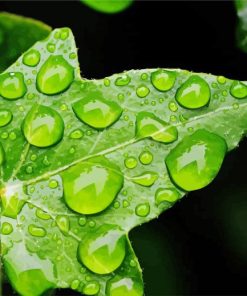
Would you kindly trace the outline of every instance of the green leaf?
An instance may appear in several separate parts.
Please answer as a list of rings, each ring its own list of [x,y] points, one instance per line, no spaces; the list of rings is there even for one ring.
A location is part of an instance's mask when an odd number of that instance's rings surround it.
[[[126,9],[132,4],[133,0],[90,0],[81,0],[84,4],[95,10],[100,12],[107,13],[111,14],[118,13]]]
[[[131,229],[158,216],[172,206],[190,191],[205,187],[215,178],[227,152],[236,147],[246,131],[247,115],[246,85],[241,82],[206,74],[197,74],[177,69],[159,69],[133,70],[98,80],[88,80],[80,77],[76,47],[71,31],[67,28],[54,30],[46,40],[37,43],[0,76],[1,112],[0,142],[1,184],[1,239],[2,259],[6,273],[14,289],[22,296],[38,296],[50,289],[71,288],[87,295],[114,296],[122,295],[143,296],[143,289],[141,269],[128,239],[128,234]]]
[[[17,60],[18,57],[29,48],[37,41],[43,39],[48,36],[51,30],[51,27],[39,21],[32,19],[5,12],[0,12],[0,49],[1,53],[0,58],[0,71],[4,70]]]
[[[236,32],[237,44],[240,49],[245,52],[247,52],[247,1],[243,0],[235,0],[235,6],[237,13],[238,19],[238,23]]]

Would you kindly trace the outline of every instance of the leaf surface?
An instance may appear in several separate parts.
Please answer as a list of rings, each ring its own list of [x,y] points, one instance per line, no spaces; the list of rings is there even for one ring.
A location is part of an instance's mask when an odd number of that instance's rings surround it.
[[[247,121],[247,86],[241,82],[202,73],[197,74],[177,69],[158,69],[132,70],[99,80],[89,80],[81,78],[73,35],[68,28],[54,30],[46,40],[37,43],[0,76],[0,115],[1,209],[1,237],[2,259],[6,273],[14,289],[22,296],[38,296],[51,289],[70,288],[87,295],[133,296],[144,295],[141,270],[128,238],[129,231],[139,225],[157,217],[172,206],[190,191],[202,188],[211,182],[219,171],[226,152],[236,147],[246,131]]]
[[[90,0],[81,0],[84,4],[97,11],[110,14],[118,13],[126,9],[132,4],[133,0]]]

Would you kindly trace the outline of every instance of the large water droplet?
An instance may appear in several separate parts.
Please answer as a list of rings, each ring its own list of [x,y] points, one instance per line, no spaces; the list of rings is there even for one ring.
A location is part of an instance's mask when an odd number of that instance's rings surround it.
[[[168,155],[165,161],[171,177],[175,184],[187,191],[193,191],[204,187],[210,183],[215,177],[219,171],[227,149],[226,143],[224,139],[217,135],[204,130],[198,130],[193,134],[184,138]]]
[[[84,285],[82,290],[83,294],[88,295],[95,295],[99,292],[100,288],[99,283],[96,281],[90,281]]]
[[[122,113],[122,109],[116,102],[106,100],[102,98],[94,98],[96,99],[89,98],[85,98],[73,104],[73,109],[78,118],[85,123],[94,128],[102,129],[108,127],[118,120]]]
[[[180,195],[178,191],[176,189],[172,188],[160,188],[156,191],[155,196],[155,201],[157,205],[158,205],[165,201],[168,202],[172,203],[177,201],[179,199]]]
[[[131,176],[131,181],[137,184],[148,187],[153,185],[157,179],[158,177],[158,175],[156,173],[152,172],[145,172],[138,176],[132,177]]]
[[[135,278],[128,277],[124,277],[117,275],[112,279],[107,282],[106,289],[106,296],[118,296],[122,295],[129,296],[143,296],[143,287],[142,283],[139,279]]]
[[[32,224],[31,223],[28,227],[28,231],[32,236],[39,237],[44,237],[46,234],[46,230],[44,228],[36,226]]]
[[[143,203],[138,205],[137,204],[135,211],[136,215],[142,217],[146,217],[150,212],[150,207],[149,203]]]
[[[125,166],[129,169],[134,169],[137,165],[137,161],[135,157],[128,157],[124,160]]]
[[[24,120],[23,127],[23,132],[28,142],[33,145],[39,147],[47,147],[55,144],[62,139],[64,130],[64,124],[62,119],[58,112],[54,110],[49,107],[41,105],[36,105],[29,111]]]
[[[10,99],[11,100],[20,98],[24,96],[27,90],[24,80],[23,74],[18,72],[11,72],[9,73],[5,73],[0,75],[0,95],[6,99]]]
[[[70,208],[79,213],[86,214],[92,214],[100,212],[107,208],[115,198],[123,185],[123,177],[118,167],[108,161],[104,158],[98,158],[89,162],[87,162],[78,164],[70,168],[62,174],[64,190],[64,197],[67,204]]]
[[[153,85],[157,90],[162,91],[167,91],[171,89],[174,85],[176,78],[176,72],[160,69],[152,73],[151,74],[151,81]]]
[[[136,93],[138,97],[143,98],[147,96],[150,92],[149,88],[148,87],[144,85],[140,85],[136,90]]]
[[[1,225],[1,234],[6,235],[8,235],[12,233],[13,231],[13,227],[10,223],[6,222],[3,222]]]
[[[78,253],[79,258],[84,265],[89,269],[94,272],[98,274],[107,274],[112,272],[118,268],[121,264],[125,256],[125,250],[126,240],[124,232],[117,226],[107,224],[100,227],[92,232],[88,233],[79,246]]]
[[[231,95],[238,99],[242,99],[246,97],[247,95],[247,86],[243,83],[239,81],[233,81],[231,86],[230,91]]]
[[[2,127],[8,125],[11,121],[13,116],[12,115],[11,111],[10,111],[6,109],[0,109],[0,127]]]
[[[177,129],[176,127],[170,125],[164,121],[155,116],[153,113],[147,112],[141,112],[137,114],[136,125],[136,134],[137,138],[143,138],[150,137],[154,140],[160,142],[166,143],[170,143],[176,140],[178,136]]]
[[[40,59],[40,55],[39,51],[38,51],[35,49],[31,49],[26,53],[24,54],[23,59],[23,63],[28,66],[33,67],[37,65],[39,63]]]
[[[176,97],[177,102],[183,107],[190,109],[195,109],[200,108],[207,105],[210,99],[211,94],[210,93],[210,89],[208,84],[205,80],[200,77],[196,75],[192,75],[187,81],[183,83],[181,87],[177,90]]]
[[[50,95],[57,94],[67,89],[73,81],[74,77],[74,70],[72,66],[60,55],[51,55],[42,66],[39,71],[37,77],[37,87],[39,91],[45,94]]]

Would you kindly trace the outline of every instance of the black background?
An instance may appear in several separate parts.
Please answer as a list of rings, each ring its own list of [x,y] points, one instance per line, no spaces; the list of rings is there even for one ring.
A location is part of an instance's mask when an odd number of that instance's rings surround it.
[[[67,26],[73,30],[79,50],[81,69],[83,76],[89,78],[99,78],[133,68],[166,67],[181,68],[196,71],[224,75],[229,78],[247,80],[247,55],[238,50],[235,44],[235,31],[237,20],[232,1],[189,2],[149,1],[137,1],[125,12],[115,15],[105,15],[94,11],[76,1],[61,2],[63,1],[19,2],[1,2],[1,9],[7,11],[39,19],[55,28]],[[247,230],[247,141],[243,140],[239,148],[227,156],[220,173],[210,186],[202,190],[192,193],[159,218],[132,231],[130,235],[136,253],[144,270],[145,290],[147,296],[176,295],[247,295]],[[55,295],[78,295],[74,292],[58,291]],[[6,288],[3,293],[10,293]]]

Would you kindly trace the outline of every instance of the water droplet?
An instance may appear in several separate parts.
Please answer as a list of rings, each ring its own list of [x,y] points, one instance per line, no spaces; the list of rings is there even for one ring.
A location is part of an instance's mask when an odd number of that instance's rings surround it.
[[[54,189],[58,187],[58,183],[57,180],[50,180],[49,185],[50,188],[53,189]]]
[[[177,90],[176,97],[177,102],[183,107],[190,109],[197,109],[207,105],[210,99],[210,89],[206,81],[200,77],[196,75],[192,75],[187,81],[183,83],[181,87]]]
[[[118,268],[121,264],[125,256],[125,250],[126,240],[124,232],[117,226],[107,224],[100,227],[92,232],[88,233],[79,246],[78,252],[79,258],[84,265],[89,269],[94,272],[98,274],[107,274],[112,272]]]
[[[6,235],[8,235],[12,233],[13,231],[13,227],[10,223],[6,222],[3,222],[1,225],[1,234]]]
[[[70,287],[71,287],[72,291],[73,290],[79,289],[78,288],[80,284],[80,281],[78,280],[73,280]]]
[[[123,200],[123,208],[125,208],[129,207],[130,204],[128,200]]]
[[[85,226],[85,225],[87,221],[86,217],[80,217],[78,221],[79,225],[81,226]]]
[[[125,86],[129,84],[131,80],[131,79],[127,74],[123,74],[115,80],[115,85],[118,86]]]
[[[23,63],[27,66],[33,67],[37,65],[39,63],[40,59],[40,55],[39,51],[38,51],[35,49],[30,49],[29,51],[24,54],[23,59]]]
[[[46,230],[44,228],[35,226],[36,225],[31,224],[28,226],[28,230],[31,235],[37,237],[44,237],[46,234]]]
[[[62,28],[60,31],[60,39],[65,40],[68,38],[69,34],[69,29],[67,28]]]
[[[174,102],[170,102],[169,104],[169,108],[172,112],[176,112],[178,109],[178,107],[176,103]]]
[[[88,295],[95,295],[99,292],[100,288],[99,283],[96,281],[91,281],[89,282],[84,285],[82,290],[83,294]]]
[[[73,52],[69,54],[69,58],[71,59],[75,59],[77,56],[77,54]]]
[[[227,83],[226,82],[226,78],[223,76],[218,76],[217,79],[218,83],[223,84]]]
[[[160,91],[167,91],[171,89],[174,85],[176,78],[176,72],[160,69],[151,74],[151,82],[156,89]]]
[[[231,86],[230,91],[231,95],[236,98],[239,99],[245,98],[247,95],[247,86],[243,83],[239,81],[233,81]]]
[[[24,96],[27,90],[24,80],[23,74],[19,72],[12,72],[8,73],[5,73],[0,75],[0,94],[3,98],[13,100],[11,99],[16,99],[20,98]]]
[[[88,162],[78,164],[70,168],[62,174],[64,189],[64,195],[65,201],[70,208],[79,213],[86,214],[92,214],[100,212],[107,208],[115,198],[123,185],[123,177],[118,167],[111,163],[106,158],[102,158],[92,159]]]
[[[37,87],[39,91],[45,94],[50,95],[57,94],[67,89],[73,81],[74,77],[74,70],[72,66],[60,55],[51,55],[42,66],[39,71],[37,77]]]
[[[239,104],[238,103],[234,103],[233,105],[233,109],[236,110],[239,108]]]
[[[55,144],[60,141],[63,136],[64,128],[64,124],[62,119],[58,112],[46,106],[41,105],[33,106],[26,116],[24,120],[23,126],[23,130],[25,137],[29,143],[35,146],[40,147],[47,147]]]
[[[2,140],[3,139],[7,139],[9,135],[8,132],[3,132],[1,135]]]
[[[142,217],[146,217],[150,212],[150,207],[149,203],[144,203],[137,205],[137,206],[135,210],[136,215]]]
[[[159,142],[168,143],[174,142],[177,138],[178,137],[177,128],[170,125],[157,117],[153,114],[148,112],[141,112],[137,114],[136,125],[136,134],[137,138],[143,138],[150,137],[154,140]]]
[[[129,277],[123,277],[119,275],[117,275],[107,282],[106,289],[106,296],[118,296],[122,295],[129,296],[144,296],[143,285],[140,279],[136,278],[133,279]]]
[[[178,191],[176,189],[172,188],[160,188],[156,191],[155,196],[155,201],[157,205],[158,205],[165,201],[168,202],[172,203],[177,201],[180,197],[180,195]]]
[[[12,115],[11,111],[10,111],[6,109],[0,109],[0,127],[2,127],[8,125],[11,121],[13,116]]]
[[[60,230],[65,233],[68,233],[70,228],[70,222],[68,217],[63,215],[58,215],[56,218],[56,223]]]
[[[72,131],[70,135],[70,138],[73,139],[79,139],[83,137],[84,135],[84,134],[81,130],[77,129],[73,131]]]
[[[150,92],[149,88],[144,85],[139,86],[136,90],[136,93],[138,97],[142,98],[146,97],[149,93]]]
[[[56,48],[55,44],[51,43],[48,43],[47,45],[47,49],[50,53],[54,53],[56,49]]]
[[[13,132],[10,132],[9,136],[10,140],[15,140],[17,136],[16,137],[16,133],[12,131]]]
[[[132,157],[127,157],[124,162],[126,167],[130,169],[132,169],[136,167],[137,166],[137,162],[136,158]]]
[[[105,83],[103,84],[107,87],[110,86],[110,80],[107,78],[105,78],[103,82]]]
[[[143,80],[147,80],[148,78],[148,74],[146,73],[142,73],[141,76],[142,81]]]
[[[220,168],[227,150],[227,146],[224,139],[217,135],[204,130],[198,130],[193,134],[184,138],[168,155],[165,161],[172,180],[181,188],[187,191],[193,191],[204,187],[210,183],[215,177],[219,171]]]
[[[26,172],[27,174],[31,174],[33,171],[33,170],[32,166],[27,166],[26,168]]]
[[[152,172],[145,172],[140,175],[133,177],[130,178],[132,182],[133,182],[140,185],[148,187],[153,185],[157,179],[158,177],[158,175],[156,173]]]
[[[145,165],[147,165],[151,163],[153,159],[153,156],[151,152],[147,151],[143,151],[140,155],[139,158],[140,162]]]
[[[121,206],[120,205],[119,201],[115,201],[117,202],[114,202],[113,206],[116,210],[117,209]]]
[[[43,220],[47,220],[51,219],[51,216],[49,214],[38,208],[37,208],[36,212],[36,216],[41,219]]]
[[[122,109],[117,103],[100,98],[95,99],[87,98],[88,99],[83,99],[73,104],[73,109],[78,118],[85,123],[94,128],[102,129],[108,127],[118,120],[122,113]]]

